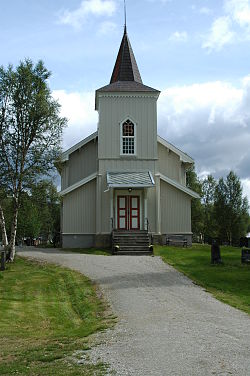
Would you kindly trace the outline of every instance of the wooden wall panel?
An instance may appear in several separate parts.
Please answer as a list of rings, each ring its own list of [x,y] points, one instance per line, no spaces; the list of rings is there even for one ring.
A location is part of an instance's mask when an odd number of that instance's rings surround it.
[[[96,225],[96,180],[93,180],[85,185],[71,192],[63,197],[63,233],[75,234],[91,233],[95,233]]]

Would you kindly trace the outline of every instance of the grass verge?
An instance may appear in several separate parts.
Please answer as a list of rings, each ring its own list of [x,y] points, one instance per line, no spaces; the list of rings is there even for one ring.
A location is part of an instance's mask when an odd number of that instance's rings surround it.
[[[221,255],[223,263],[219,265],[211,265],[210,261],[211,249],[210,245],[202,245],[196,244],[189,248],[170,247],[164,246],[154,246],[154,254],[161,256],[163,260],[176,268],[211,293],[218,299],[230,305],[250,314],[250,265],[241,264],[241,249],[232,247],[225,246],[221,247]]]
[[[0,375],[27,375],[31,376],[50,375],[102,375],[106,367],[104,364],[78,364],[73,354],[80,350],[87,350],[89,346],[87,336],[99,330],[105,329],[113,323],[112,317],[107,314],[107,308],[103,300],[99,297],[95,287],[88,278],[74,271],[56,266],[23,259],[18,257],[13,264],[8,264],[6,271],[0,273]]]

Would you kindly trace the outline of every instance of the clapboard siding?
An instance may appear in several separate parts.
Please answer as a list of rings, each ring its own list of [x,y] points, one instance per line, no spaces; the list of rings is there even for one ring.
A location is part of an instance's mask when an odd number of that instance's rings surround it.
[[[133,96],[113,94],[112,96],[110,95],[100,96],[99,101],[99,129],[98,133],[99,141],[99,145],[98,156],[100,159],[105,158],[120,158],[120,123],[128,118],[130,118],[136,125],[136,140],[137,158],[142,159],[157,159],[157,140],[156,107],[156,98],[151,95],[138,95],[134,94]]]
[[[131,159],[126,159],[122,158],[120,159],[116,159],[100,160],[99,165],[99,172],[105,175],[107,171],[113,172],[120,171],[120,172],[125,171],[151,171],[152,174],[154,174],[156,161],[143,160]]]
[[[63,166],[61,173],[61,190],[67,189],[66,188],[70,185],[68,184],[69,180],[68,177],[69,173],[69,169],[67,163],[64,163]]]
[[[63,233],[68,234],[72,234],[95,233],[96,227],[96,180],[94,180],[64,196],[63,201]]]
[[[156,189],[155,187],[153,188],[148,189],[147,196],[147,209],[148,215],[147,215],[149,222],[150,229],[148,230],[151,232],[156,232]]]
[[[191,197],[165,182],[161,181],[161,233],[180,233],[191,232]]]
[[[182,169],[182,164],[178,155],[168,149],[160,143],[158,141],[158,164],[159,172],[164,175],[183,184],[184,179],[185,169]]]
[[[98,167],[98,161],[97,157],[98,151],[98,145],[97,140],[93,140],[71,154],[68,161],[64,163],[62,172],[61,177],[62,181],[61,186],[62,186],[62,190],[87,177],[97,171]]]

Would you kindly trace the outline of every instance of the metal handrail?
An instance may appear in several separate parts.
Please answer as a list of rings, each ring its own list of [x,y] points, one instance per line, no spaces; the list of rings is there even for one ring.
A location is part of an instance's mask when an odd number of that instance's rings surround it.
[[[114,227],[114,221],[113,217],[110,218],[111,222],[111,228],[113,231]]]
[[[147,231],[150,236],[150,239],[152,245],[153,243],[153,235],[151,230],[150,225],[148,218],[145,218],[146,223]]]

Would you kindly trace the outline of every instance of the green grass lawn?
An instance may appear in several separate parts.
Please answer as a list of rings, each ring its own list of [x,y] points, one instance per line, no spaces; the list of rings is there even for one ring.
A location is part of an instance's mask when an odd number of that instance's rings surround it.
[[[113,324],[113,318],[107,314],[107,308],[104,302],[99,298],[94,285],[85,277],[79,273],[56,266],[27,260],[17,257],[13,264],[7,264],[7,270],[0,273],[0,375],[28,375],[32,376],[51,375],[102,375],[105,368],[105,364],[91,365],[79,365],[71,358],[75,351],[87,349],[89,345],[87,336]]]
[[[212,293],[215,297],[222,301],[246,312],[250,314],[250,265],[241,264],[241,249],[232,247],[224,246],[221,247],[221,255],[223,264],[219,265],[211,265],[210,261],[211,247],[207,245],[200,245],[196,244],[189,248],[170,247],[164,246],[154,246],[154,254],[161,256],[163,260],[173,266],[178,270],[182,272],[208,291]]]

